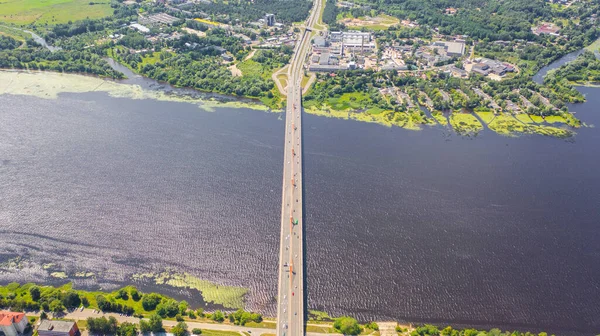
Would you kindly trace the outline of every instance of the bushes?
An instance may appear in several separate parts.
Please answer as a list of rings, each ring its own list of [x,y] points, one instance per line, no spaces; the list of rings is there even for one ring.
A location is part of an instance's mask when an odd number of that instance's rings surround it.
[[[356,319],[348,316],[342,316],[344,317],[337,318],[334,323],[334,328],[340,332],[345,335],[357,335],[361,333],[361,328]]]
[[[262,315],[255,313],[251,313],[240,309],[230,315],[229,317],[230,321],[237,325],[244,325],[248,322],[254,322],[258,323],[262,322]]]

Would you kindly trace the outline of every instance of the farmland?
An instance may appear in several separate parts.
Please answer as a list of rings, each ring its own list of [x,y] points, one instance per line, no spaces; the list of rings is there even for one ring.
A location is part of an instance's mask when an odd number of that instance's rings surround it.
[[[64,23],[89,18],[91,19],[104,17],[112,14],[112,10],[110,6],[110,1],[104,0],[92,1],[84,0],[0,0],[0,22],[19,25],[26,25],[34,23],[43,25]]]

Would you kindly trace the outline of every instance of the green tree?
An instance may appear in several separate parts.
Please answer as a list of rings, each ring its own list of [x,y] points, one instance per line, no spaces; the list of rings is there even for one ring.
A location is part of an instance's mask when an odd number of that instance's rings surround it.
[[[74,291],[68,291],[64,296],[62,300],[63,305],[68,308],[72,308],[79,307],[81,304],[81,300],[78,293]]]
[[[334,328],[340,332],[345,335],[357,335],[361,333],[361,328],[356,319],[348,316],[342,316],[344,317],[337,318],[334,323]]]
[[[145,295],[142,297],[142,305],[144,309],[144,310],[149,311],[155,310],[157,306],[161,301],[162,297],[158,294],[154,293],[150,293]]]
[[[141,298],[139,293],[137,289],[134,286],[132,289],[131,287],[130,294],[131,296],[134,301],[139,301],[140,297]]]
[[[163,331],[163,327],[162,320],[161,316],[157,314],[152,314],[149,319],[149,323],[150,331],[155,332],[159,332]]]
[[[60,313],[64,311],[65,309],[62,302],[60,300],[56,299],[50,303],[49,308],[53,313]]]
[[[40,315],[40,319],[43,320],[48,318],[47,313],[43,311],[42,311]]]
[[[128,322],[123,322],[118,328],[117,336],[137,336],[138,331],[137,326],[136,324]]]
[[[187,336],[188,334],[188,328],[187,324],[183,322],[179,322],[171,329],[171,333],[175,335],[173,336]]]
[[[211,318],[212,318],[212,320],[219,322],[223,322],[225,318],[223,312],[219,310],[216,310],[213,314]]]
[[[31,296],[33,301],[37,301],[39,300],[41,295],[40,288],[37,286],[32,286],[29,290]]]
[[[202,334],[202,330],[199,328],[193,328],[192,330],[192,334],[197,335],[198,335]]]

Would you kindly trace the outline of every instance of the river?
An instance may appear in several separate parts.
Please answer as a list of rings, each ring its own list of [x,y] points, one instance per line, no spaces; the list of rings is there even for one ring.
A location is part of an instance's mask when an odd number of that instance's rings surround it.
[[[417,132],[371,124],[306,115],[304,124],[305,172],[306,287],[308,308],[355,316],[364,321],[389,319],[527,330],[548,330],[558,334],[591,335],[600,332],[600,158],[600,132],[595,128],[583,128],[569,141],[537,136],[507,138],[486,130],[474,138],[460,137],[443,128],[429,128]],[[32,261],[0,275],[0,281],[51,281],[40,264],[57,263],[69,274],[84,270],[98,274],[92,279],[73,279],[77,285],[110,288],[128,281],[130,274],[171,268],[222,284],[249,287],[248,308],[273,315],[275,303],[283,152],[283,121],[279,114],[243,109],[218,109],[213,113],[203,112],[192,104],[108,97],[102,93],[62,94],[56,101],[16,95],[0,95],[0,261],[19,256]],[[598,89],[581,88],[589,102],[571,107],[586,123],[600,125]]]

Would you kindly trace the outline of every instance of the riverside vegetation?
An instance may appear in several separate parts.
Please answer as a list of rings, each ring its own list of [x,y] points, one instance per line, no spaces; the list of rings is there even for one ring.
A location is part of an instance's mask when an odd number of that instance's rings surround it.
[[[205,312],[202,308],[192,309],[187,301],[177,301],[167,296],[155,293],[142,293],[133,286],[127,286],[112,292],[87,291],[74,289],[70,283],[59,287],[37,285],[32,283],[23,284],[11,283],[5,286],[0,286],[0,309],[10,309],[14,311],[41,311],[40,319],[48,318],[48,312],[60,317],[67,310],[83,307],[96,309],[105,312],[116,312],[141,318],[139,324],[127,322],[119,323],[115,317],[88,317],[82,326],[95,335],[135,336],[140,332],[144,334],[168,331],[176,336],[211,334],[195,327],[191,332],[185,322],[202,321],[211,321],[217,323],[227,323],[244,326],[260,325],[263,320],[262,315],[241,310],[226,312],[218,310],[211,313]],[[396,327],[397,335],[424,336],[533,336],[537,334],[516,332],[502,332],[497,329],[486,331],[471,329],[456,330],[449,326],[441,330],[431,324],[412,328]],[[334,331],[347,335],[369,334],[379,330],[377,323],[372,322],[362,325],[354,318],[347,316],[332,318],[323,312],[311,311],[310,316],[321,322],[333,322],[332,326]],[[163,325],[163,319],[175,319],[178,323],[167,330]],[[546,336],[546,333],[539,333],[538,336]]]
[[[585,0],[568,7],[552,6],[545,2],[517,0],[506,2],[493,0],[480,9],[475,2],[428,0],[412,6],[410,1],[374,1],[368,9],[361,7],[347,9],[336,7],[336,0],[327,0],[322,21],[335,29],[344,27],[337,18],[384,14],[418,22],[420,26],[410,29],[397,25],[374,32],[379,46],[392,43],[420,45],[419,38],[431,38],[436,34],[466,34],[476,56],[493,58],[517,64],[520,73],[507,80],[495,82],[475,74],[465,79],[450,78],[447,73],[431,71],[416,76],[409,73],[361,71],[337,72],[336,77],[320,75],[305,100],[307,110],[312,113],[416,129],[426,125],[440,125],[453,128],[459,134],[474,135],[486,128],[502,134],[513,135],[534,133],[560,137],[570,137],[581,124],[565,107],[565,102],[582,102],[585,98],[571,86],[584,80],[583,75],[571,74],[570,80],[564,78],[572,69],[556,72],[540,86],[532,82],[531,76],[543,66],[563,55],[593,42],[598,36],[598,29],[594,23],[599,4]],[[308,15],[311,1],[303,1],[291,8],[282,0],[260,0],[251,6],[242,2],[192,4],[188,11],[208,13],[210,20],[190,20],[182,13],[146,2],[125,5],[118,1],[111,1],[112,16],[64,23],[64,19],[49,23],[33,22],[28,27],[62,50],[51,52],[19,33],[0,39],[0,67],[82,73],[118,79],[124,76],[110,67],[105,58],[112,57],[137,73],[175,86],[256,99],[274,109],[282,109],[286,102],[270,76],[289,62],[292,49],[286,46],[267,50],[254,49],[253,58],[247,59],[252,49],[238,34],[242,32],[254,40],[270,36],[265,29],[255,32],[244,25],[257,19],[269,8],[276,9],[278,18],[287,24],[301,20]],[[126,26],[141,13],[146,15],[165,11],[179,19],[170,26],[152,27],[150,35],[182,34],[176,38],[152,39]],[[570,37],[532,34],[531,25],[543,21],[554,22],[561,27],[561,34]],[[235,76],[220,56],[223,51],[232,56],[242,76]],[[232,25],[242,23],[234,32],[208,25],[203,22],[215,22]],[[447,15],[438,10],[445,6],[454,6],[458,11],[456,15]],[[586,81],[594,80],[595,73],[587,72]],[[397,91],[405,92],[407,99],[400,99]],[[204,35],[187,33],[191,29]],[[420,106],[427,107],[429,114],[421,110]]]

